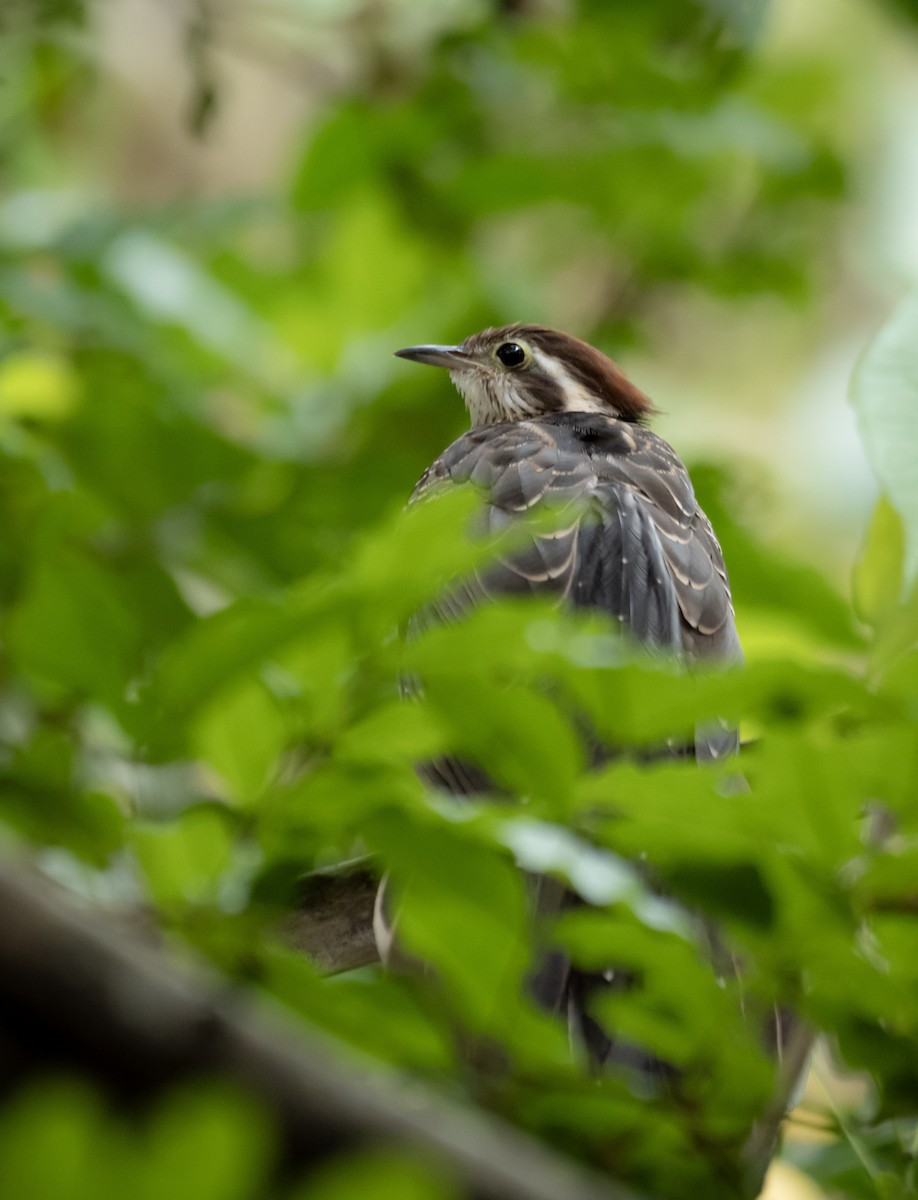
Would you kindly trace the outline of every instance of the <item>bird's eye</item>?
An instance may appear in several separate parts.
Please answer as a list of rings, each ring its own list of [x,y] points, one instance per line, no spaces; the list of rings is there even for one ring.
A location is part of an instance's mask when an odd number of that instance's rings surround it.
[[[512,369],[523,365],[527,357],[526,352],[522,346],[514,342],[508,342],[500,345],[495,351],[496,356],[503,366]]]

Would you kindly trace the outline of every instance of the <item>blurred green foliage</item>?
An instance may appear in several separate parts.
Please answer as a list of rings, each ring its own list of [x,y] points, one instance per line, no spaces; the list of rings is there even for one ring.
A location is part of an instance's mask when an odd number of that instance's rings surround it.
[[[918,935],[914,922],[918,834],[918,591],[915,586],[914,313],[906,308],[860,370],[856,407],[884,490],[856,575],[856,608],[800,554],[768,543],[735,513],[744,480],[719,465],[698,464],[697,487],[725,547],[743,629],[782,627],[785,655],[701,678],[627,661],[603,625],[512,602],[401,646],[398,627],[487,548],[466,543],[467,496],[401,513],[417,474],[462,427],[460,406],[438,381],[394,364],[388,352],[407,341],[449,339],[504,318],[555,319],[561,295],[584,333],[606,347],[641,341],[643,315],[680,283],[740,304],[764,294],[804,307],[834,242],[848,185],[841,138],[824,116],[845,85],[831,61],[758,61],[761,3],[455,4],[349,5],[344,18],[307,3],[291,18],[302,35],[358,47],[348,86],[327,87],[284,182],[270,197],[125,204],[92,137],[106,71],[79,3],[11,3],[0,18],[4,106],[0,126],[0,601],[3,613],[0,840],[33,848],[85,890],[151,903],[168,930],[210,955],[228,978],[252,975],[307,1020],[661,1196],[729,1193],[738,1179],[737,1150],[770,1091],[772,1070],[741,1010],[789,1004],[831,1037],[846,1065],[870,1072],[869,1098],[857,1112],[831,1115],[833,1139],[799,1153],[814,1176],[855,1196],[915,1194],[910,1164],[918,1062]],[[0,1193],[27,1197],[180,1193],[219,1200],[262,1193],[271,1135],[232,1098],[209,1092],[166,1101],[139,1143],[93,1100],[67,1087],[20,1097],[1,1125]],[[626,966],[638,983],[603,1002],[616,1028],[685,1071],[673,1090],[637,1098],[623,1078],[591,1079],[556,1027],[524,997],[534,952],[523,884],[514,863],[555,873],[594,906],[567,915],[554,936],[585,967]],[[437,968],[437,979],[396,980],[370,970],[330,981],[276,942],[276,919],[298,874],[364,849],[374,851],[406,892],[404,939]],[[642,746],[724,716],[758,739],[742,760],[749,791],[736,793],[735,768],[621,762],[586,775],[574,708],[612,740]],[[523,802],[458,809],[424,792],[411,763],[448,750],[476,757]],[[346,1162],[296,1197],[450,1195],[421,1163]],[[719,920],[745,959],[744,994],[706,969],[703,939],[682,908],[653,894],[626,860],[641,857],[673,898]],[[469,1033],[501,1048],[501,1069],[483,1081],[471,1074],[459,1046]],[[424,698],[401,701],[397,678],[407,668],[424,676]]]
[[[169,1194],[180,1200],[252,1200],[265,1194],[277,1172],[276,1151],[271,1130],[262,1112],[245,1095],[222,1087],[198,1085],[173,1092],[139,1130],[107,1109],[90,1089],[72,1082],[33,1085],[8,1107],[0,1133],[0,1192],[29,1200],[118,1200],[128,1194],[146,1200]],[[288,1200],[337,1200],[369,1193],[387,1200],[453,1200],[455,1193],[447,1181],[435,1178],[429,1165],[398,1154],[373,1151],[332,1158],[307,1184],[284,1187],[278,1192]]]

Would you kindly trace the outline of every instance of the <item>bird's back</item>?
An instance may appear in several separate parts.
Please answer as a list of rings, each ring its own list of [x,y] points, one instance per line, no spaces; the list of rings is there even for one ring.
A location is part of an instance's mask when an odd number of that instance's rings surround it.
[[[481,573],[472,590],[482,595],[548,593],[573,606],[599,609],[619,620],[641,644],[694,658],[736,659],[741,655],[723,556],[709,521],[698,505],[689,476],[670,445],[642,425],[595,413],[563,413],[476,428],[455,441],[426,471],[415,489],[413,500],[450,483],[471,482],[482,489],[488,528],[494,529],[546,502],[561,512],[559,524]],[[562,516],[569,505],[570,522]]]
[[[528,542],[437,603],[434,619],[450,619],[469,605],[499,594],[548,594],[571,606],[598,609],[617,619],[643,645],[690,659],[735,659],[741,657],[723,556],[710,523],[698,504],[687,471],[671,447],[645,426],[596,413],[565,413],[480,427],[460,437],[426,470],[412,496],[417,500],[444,486],[470,482],[482,490],[488,529],[497,530],[541,504],[551,504],[559,517],[546,532],[534,532]],[[590,992],[610,987],[602,976],[571,970],[563,956],[549,955],[532,980],[533,993],[548,1009],[565,1006],[596,1067],[611,1060],[655,1074],[666,1073],[666,1066],[609,1036],[588,1014]],[[491,789],[483,767],[450,756],[422,766],[427,782],[456,794],[474,794]],[[718,725],[696,732],[694,751],[702,759],[718,759],[736,750],[736,732]],[[544,904],[541,885],[535,887],[535,907],[543,916],[572,899],[550,880]],[[597,744],[595,760],[602,761],[610,750]],[[665,754],[693,750],[671,746],[660,749]]]
[[[723,558],[711,524],[699,506],[688,473],[671,447],[646,427],[654,406],[612,359],[577,338],[543,326],[515,324],[474,334],[455,346],[425,344],[398,351],[399,357],[448,370],[466,405],[473,429],[453,443],[427,470],[413,493],[416,500],[443,486],[470,482],[482,488],[485,528],[500,529],[540,505],[550,505],[558,514],[551,526],[539,525],[508,556],[454,587],[414,621],[415,627],[460,616],[469,607],[498,594],[531,593],[556,597],[559,605],[598,609],[617,619],[644,646],[687,660],[735,661],[742,658]],[[675,1071],[597,1024],[590,1014],[593,993],[633,985],[632,977],[613,968],[598,975],[574,967],[561,952],[548,953],[531,982],[533,995],[547,1008],[567,1012],[572,1027],[596,1069],[616,1063],[662,1081]],[[429,784],[459,795],[492,791],[486,763],[474,764],[447,757],[419,768]],[[694,747],[666,744],[662,755],[693,751],[700,760],[720,759],[737,748],[737,733],[716,724],[695,731]],[[759,1175],[764,1168],[788,1091],[785,1087],[770,1113],[755,1127],[747,1145],[748,1160]],[[557,880],[533,879],[533,909],[542,918],[577,900]],[[808,1039],[797,1022],[776,1009],[765,1033],[775,1046],[792,1045],[791,1058],[801,1055]],[[712,967],[719,972],[740,967],[723,948],[718,930],[704,926]],[[624,749],[604,746],[596,737],[594,763]]]

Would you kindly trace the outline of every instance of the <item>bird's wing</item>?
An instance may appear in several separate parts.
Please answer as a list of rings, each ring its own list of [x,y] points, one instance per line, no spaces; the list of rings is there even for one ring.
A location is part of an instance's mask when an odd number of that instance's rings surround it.
[[[479,597],[499,593],[547,593],[576,606],[601,609],[621,621],[641,643],[694,657],[738,657],[740,653],[723,557],[709,521],[699,507],[686,470],[668,444],[646,428],[594,414],[561,414],[541,419],[507,423],[474,430],[455,441],[427,471],[415,490],[413,500],[449,483],[472,482],[484,490],[487,528],[495,529],[546,501],[561,513],[558,525],[494,564],[444,603],[443,618]]]
[[[479,428],[458,439],[431,465],[416,487],[413,500],[452,484],[471,482],[483,489],[486,527],[495,531],[543,502],[554,506],[560,518],[550,532],[534,532],[528,542],[438,602],[427,620],[449,620],[490,594],[544,593],[575,606],[600,609],[619,620],[641,644],[691,658],[741,658],[724,560],[712,526],[699,506],[685,467],[667,443],[643,426],[589,413],[567,413]],[[531,981],[533,994],[550,1010],[565,1007],[595,1067],[616,1063],[663,1079],[673,1070],[608,1033],[588,1013],[593,992],[632,985],[626,972],[609,978],[573,969],[563,953],[547,954]],[[427,780],[452,792],[469,794],[487,787],[465,772],[478,770],[449,757],[423,767]],[[717,726],[696,731],[694,750],[699,759],[718,759],[737,748],[736,731]],[[534,907],[543,916],[571,902],[570,894],[552,880],[534,883]]]

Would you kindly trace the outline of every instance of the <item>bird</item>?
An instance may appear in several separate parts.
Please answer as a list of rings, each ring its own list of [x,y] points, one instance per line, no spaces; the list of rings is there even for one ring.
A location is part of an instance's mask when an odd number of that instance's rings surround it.
[[[529,594],[553,597],[559,605],[600,611],[614,618],[643,646],[691,661],[712,658],[730,662],[742,659],[724,558],[712,527],[697,501],[687,470],[671,446],[647,426],[656,408],[613,360],[584,340],[545,326],[520,323],[484,330],[455,345],[421,344],[396,351],[396,357],[445,369],[464,401],[472,425],[427,468],[413,490],[411,504],[451,485],[471,483],[481,489],[486,528],[498,529],[545,503],[569,504],[573,517],[564,527],[534,532],[520,548],[453,588],[415,621],[415,633],[433,621],[450,621],[490,596]],[[585,1014],[587,993],[595,983],[554,957],[535,977],[532,991],[545,1008],[568,1009],[568,1019],[597,1062],[609,1058],[612,1042]],[[485,766],[450,756],[418,765],[425,783],[458,796],[476,796],[493,790]],[[699,760],[720,759],[736,750],[736,731],[717,725],[697,731],[692,751]],[[385,887],[377,904],[377,934],[384,958],[398,945],[385,914]],[[565,902],[563,890],[545,879],[535,906],[541,916]]]
[[[479,331],[456,345],[420,344],[395,351],[398,358],[445,369],[464,401],[472,427],[447,447],[421,475],[408,503],[416,503],[448,486],[471,483],[481,490],[485,530],[498,531],[543,504],[569,509],[573,518],[560,528],[534,529],[520,547],[447,591],[414,623],[417,632],[433,621],[450,621],[492,596],[529,594],[554,598],[559,606],[599,611],[613,618],[644,648],[692,663],[741,664],[743,657],[724,557],[712,524],[699,504],[688,471],[673,448],[648,426],[657,409],[611,357],[579,338],[543,325],[519,323]],[[666,1079],[669,1067],[620,1042],[589,1015],[590,994],[604,987],[630,986],[626,973],[583,973],[557,953],[547,955],[531,981],[533,996],[544,1007],[566,1015],[572,1035],[581,1041],[593,1069],[623,1067]],[[786,1078],[771,1110],[752,1130],[744,1154],[759,1178],[774,1146],[780,1116],[804,1070],[811,1036],[794,1015],[775,1007],[762,1034],[780,1061],[786,1053]],[[494,790],[485,765],[444,757],[417,767],[426,784],[459,796],[477,796]],[[737,730],[718,722],[695,729],[693,745],[661,747],[663,755],[688,752],[701,763],[725,759],[740,748]],[[577,901],[559,883],[536,880],[533,908],[540,918]],[[715,927],[704,923],[712,966],[719,973],[728,954]],[[377,902],[378,938],[390,949],[398,943],[385,919],[385,886]]]
[[[613,360],[581,339],[543,326],[516,324],[477,332],[457,345],[418,345],[396,351],[396,357],[445,368],[465,402],[472,428],[449,446],[424,472],[411,495],[412,503],[444,485],[471,482],[483,490],[490,529],[548,502],[578,501],[578,516],[567,529],[534,537],[521,552],[477,582],[482,597],[496,593],[551,595],[571,607],[601,610],[622,623],[639,643],[692,660],[712,658],[738,662],[742,657],[723,554],[712,527],[697,501],[687,470],[671,446],[647,426],[656,409]]]

